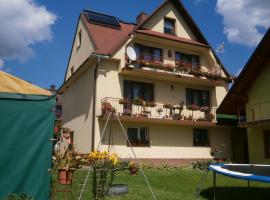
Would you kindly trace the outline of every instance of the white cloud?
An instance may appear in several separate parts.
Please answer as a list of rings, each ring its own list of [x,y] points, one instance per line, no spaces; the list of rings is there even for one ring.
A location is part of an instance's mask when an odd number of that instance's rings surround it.
[[[256,46],[263,36],[262,29],[263,31],[270,26],[270,0],[217,0],[216,10],[219,14],[223,16],[224,32],[231,43],[241,44],[252,47]]]
[[[28,59],[33,53],[32,45],[38,42],[49,41],[52,37],[51,26],[55,23],[56,19],[56,15],[51,13],[43,6],[37,4],[32,0],[0,0],[0,59],[3,65],[3,60],[18,59],[23,62]]]

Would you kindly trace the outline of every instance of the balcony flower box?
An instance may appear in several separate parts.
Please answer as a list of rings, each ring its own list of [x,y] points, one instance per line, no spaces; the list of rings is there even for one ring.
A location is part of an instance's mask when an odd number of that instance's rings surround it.
[[[165,71],[168,71],[173,72],[175,67],[173,64],[166,64],[165,67]]]
[[[119,102],[119,104],[130,104],[132,102],[128,99],[124,98],[125,99],[120,99]]]
[[[159,68],[163,67],[163,65],[161,61],[157,60],[156,60],[152,62],[151,61],[151,66],[154,68]]]
[[[150,146],[150,141],[140,140],[131,140],[130,142],[133,147],[146,147]],[[128,143],[127,146],[130,146]]]
[[[208,106],[204,106],[200,108],[201,113],[202,112],[206,112],[204,113],[209,112],[210,108]]]
[[[188,105],[187,108],[189,110],[195,111],[200,110],[200,107],[195,104],[191,104],[193,105]]]
[[[154,102],[145,102],[145,106],[148,107],[155,107],[156,105],[156,103]]]

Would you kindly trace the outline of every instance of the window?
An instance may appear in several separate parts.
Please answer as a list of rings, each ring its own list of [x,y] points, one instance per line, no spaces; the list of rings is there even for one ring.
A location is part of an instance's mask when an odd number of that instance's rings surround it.
[[[186,104],[189,105],[193,105],[193,104],[201,107],[206,106],[210,107],[210,96],[209,91],[202,90],[198,90],[192,89],[187,88],[186,91]]]
[[[264,146],[265,154],[265,158],[270,158],[270,131],[264,131]]]
[[[168,18],[164,18],[164,33],[169,34],[170,34],[174,35],[175,33],[175,20],[173,19]]]
[[[78,36],[77,41],[77,49],[79,49],[81,45],[82,33],[81,29],[78,33],[78,34],[77,38]]]
[[[140,60],[151,61],[157,61],[161,62],[162,60],[162,49],[151,47],[146,46],[139,44],[135,44],[134,47],[136,53]]]
[[[132,146],[142,147],[151,145],[150,144],[149,141],[149,129],[147,128],[128,128],[127,130],[128,138]],[[128,142],[127,145],[129,146]]]
[[[205,129],[193,129],[193,146],[209,146],[208,135],[208,131]]]
[[[188,64],[186,65],[190,65],[190,67],[195,68],[199,68],[200,64],[200,60],[198,55],[191,55],[178,52],[176,52],[175,55],[175,61],[178,62],[183,61],[181,62]]]
[[[137,82],[132,81],[124,80],[124,98],[131,99],[133,99],[140,98],[146,101],[152,101],[154,100],[153,93],[153,84],[149,83],[145,83]]]

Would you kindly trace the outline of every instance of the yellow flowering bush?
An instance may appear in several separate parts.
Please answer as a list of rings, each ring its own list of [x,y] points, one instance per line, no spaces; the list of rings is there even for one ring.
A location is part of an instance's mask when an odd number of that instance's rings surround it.
[[[100,152],[102,151],[94,151],[89,154],[88,159],[91,164],[92,164],[93,170],[93,192],[94,200],[102,200],[106,199],[106,196],[109,189],[112,184],[115,174],[115,173],[118,169],[119,162],[119,158],[117,154],[113,153],[110,153],[106,151]]]
[[[110,153],[106,151],[102,152],[98,151],[94,151],[89,154],[89,158],[90,162],[97,162],[95,161],[104,162],[112,162],[113,165],[116,165],[118,163],[118,159],[119,159],[117,154],[114,153],[110,154]]]

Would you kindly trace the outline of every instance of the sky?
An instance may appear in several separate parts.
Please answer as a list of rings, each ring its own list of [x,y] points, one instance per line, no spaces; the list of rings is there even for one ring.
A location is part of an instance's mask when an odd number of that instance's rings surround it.
[[[42,0],[0,0],[0,69],[40,86],[47,88],[53,84],[60,87],[63,82],[74,35],[79,15],[82,10],[86,9],[116,16],[122,20],[130,22],[135,22],[136,16],[142,11],[150,13],[161,4],[163,0],[74,0],[63,1]],[[238,75],[246,63],[269,26],[270,26],[270,0],[181,0],[213,48],[217,49],[218,45],[224,43],[226,49],[219,56],[228,71],[233,75]]]

